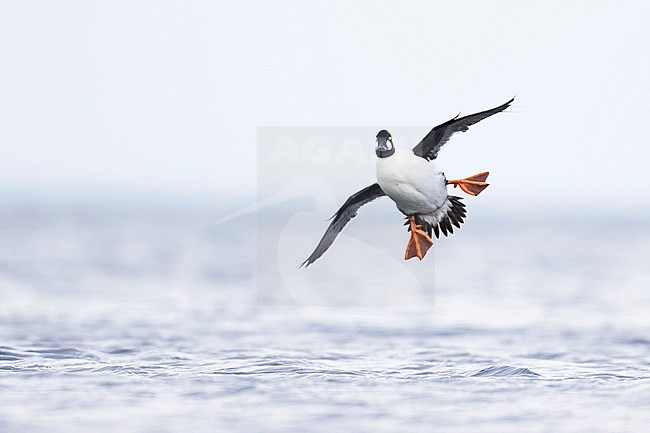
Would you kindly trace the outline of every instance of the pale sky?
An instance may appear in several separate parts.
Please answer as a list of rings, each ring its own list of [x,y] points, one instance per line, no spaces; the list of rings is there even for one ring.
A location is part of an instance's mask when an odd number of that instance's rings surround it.
[[[373,1],[228,1],[65,1],[35,2],[0,0],[0,196],[128,193],[192,195],[230,200],[256,197],[256,128],[262,125],[315,126],[386,126],[398,138],[400,125],[428,129],[461,111],[465,114],[496,106],[517,95],[512,112],[486,120],[464,134],[455,136],[439,157],[447,171],[465,175],[489,169],[499,187],[492,194],[497,203],[535,203],[568,205],[581,202],[601,209],[616,206],[648,209],[650,145],[646,128],[650,104],[650,4],[646,1],[505,1],[417,2]],[[374,133],[368,137],[368,147],[374,144]],[[396,142],[399,148],[417,144]]]

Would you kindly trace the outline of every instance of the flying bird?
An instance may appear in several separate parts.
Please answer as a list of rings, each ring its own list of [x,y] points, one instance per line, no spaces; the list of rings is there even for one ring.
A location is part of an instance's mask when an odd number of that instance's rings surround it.
[[[313,252],[300,266],[309,266],[324,254],[350,220],[355,217],[362,206],[380,197],[387,196],[394,201],[397,207],[406,217],[410,238],[406,247],[405,260],[417,257],[422,260],[433,243],[432,236],[439,238],[441,233],[446,236],[453,233],[454,227],[460,228],[466,217],[466,209],[461,197],[448,195],[448,185],[452,185],[473,196],[477,196],[488,186],[486,182],[489,172],[484,172],[462,179],[448,181],[436,162],[439,151],[449,140],[454,133],[468,131],[468,127],[508,108],[514,100],[513,98],[507,102],[497,107],[477,113],[462,117],[457,116],[435,127],[412,149],[395,149],[391,134],[383,129],[376,135],[377,182],[350,196],[332,218],[331,222],[324,235]]]

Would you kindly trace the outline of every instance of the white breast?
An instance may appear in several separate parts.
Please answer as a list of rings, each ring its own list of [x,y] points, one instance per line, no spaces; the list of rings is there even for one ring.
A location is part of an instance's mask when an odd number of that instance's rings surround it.
[[[447,198],[446,180],[443,173],[435,167],[434,162],[417,156],[409,149],[397,149],[393,155],[385,158],[379,158],[377,162],[377,176],[378,182],[382,189],[397,205],[398,209],[406,214],[429,214],[434,212],[444,204]]]

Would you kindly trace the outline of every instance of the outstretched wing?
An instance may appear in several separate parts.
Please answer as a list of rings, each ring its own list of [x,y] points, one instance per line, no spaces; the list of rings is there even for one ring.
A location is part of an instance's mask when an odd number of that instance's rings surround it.
[[[356,216],[359,209],[365,204],[369,202],[385,195],[379,184],[375,183],[359,191],[348,198],[347,200],[332,218],[333,219],[315,250],[301,266],[307,267],[319,258],[331,246],[335,239],[349,221]]]
[[[438,153],[445,143],[446,144],[454,133],[467,131],[471,125],[475,124],[486,118],[502,111],[509,107],[514,100],[514,97],[511,100],[495,108],[470,115],[459,118],[457,116],[444,123],[433,128],[422,140],[418,145],[413,148],[415,155],[420,156],[428,160],[436,159]]]

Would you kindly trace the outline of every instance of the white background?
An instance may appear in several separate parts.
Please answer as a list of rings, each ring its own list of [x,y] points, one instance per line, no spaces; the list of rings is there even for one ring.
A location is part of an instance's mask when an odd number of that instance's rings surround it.
[[[45,2],[0,0],[0,197],[116,196],[134,194],[246,200],[255,197],[257,125],[386,125],[396,138],[398,147],[416,144],[400,142],[399,125],[421,126],[423,132],[461,111],[465,114],[495,106],[517,94],[512,112],[492,118],[453,139],[439,158],[450,178],[490,169],[492,183],[490,205],[509,207],[526,205],[574,207],[581,204],[596,210],[647,209],[650,156],[647,126],[650,109],[650,2],[548,1],[431,2],[359,1],[308,2],[126,1],[97,2],[59,1]]]

